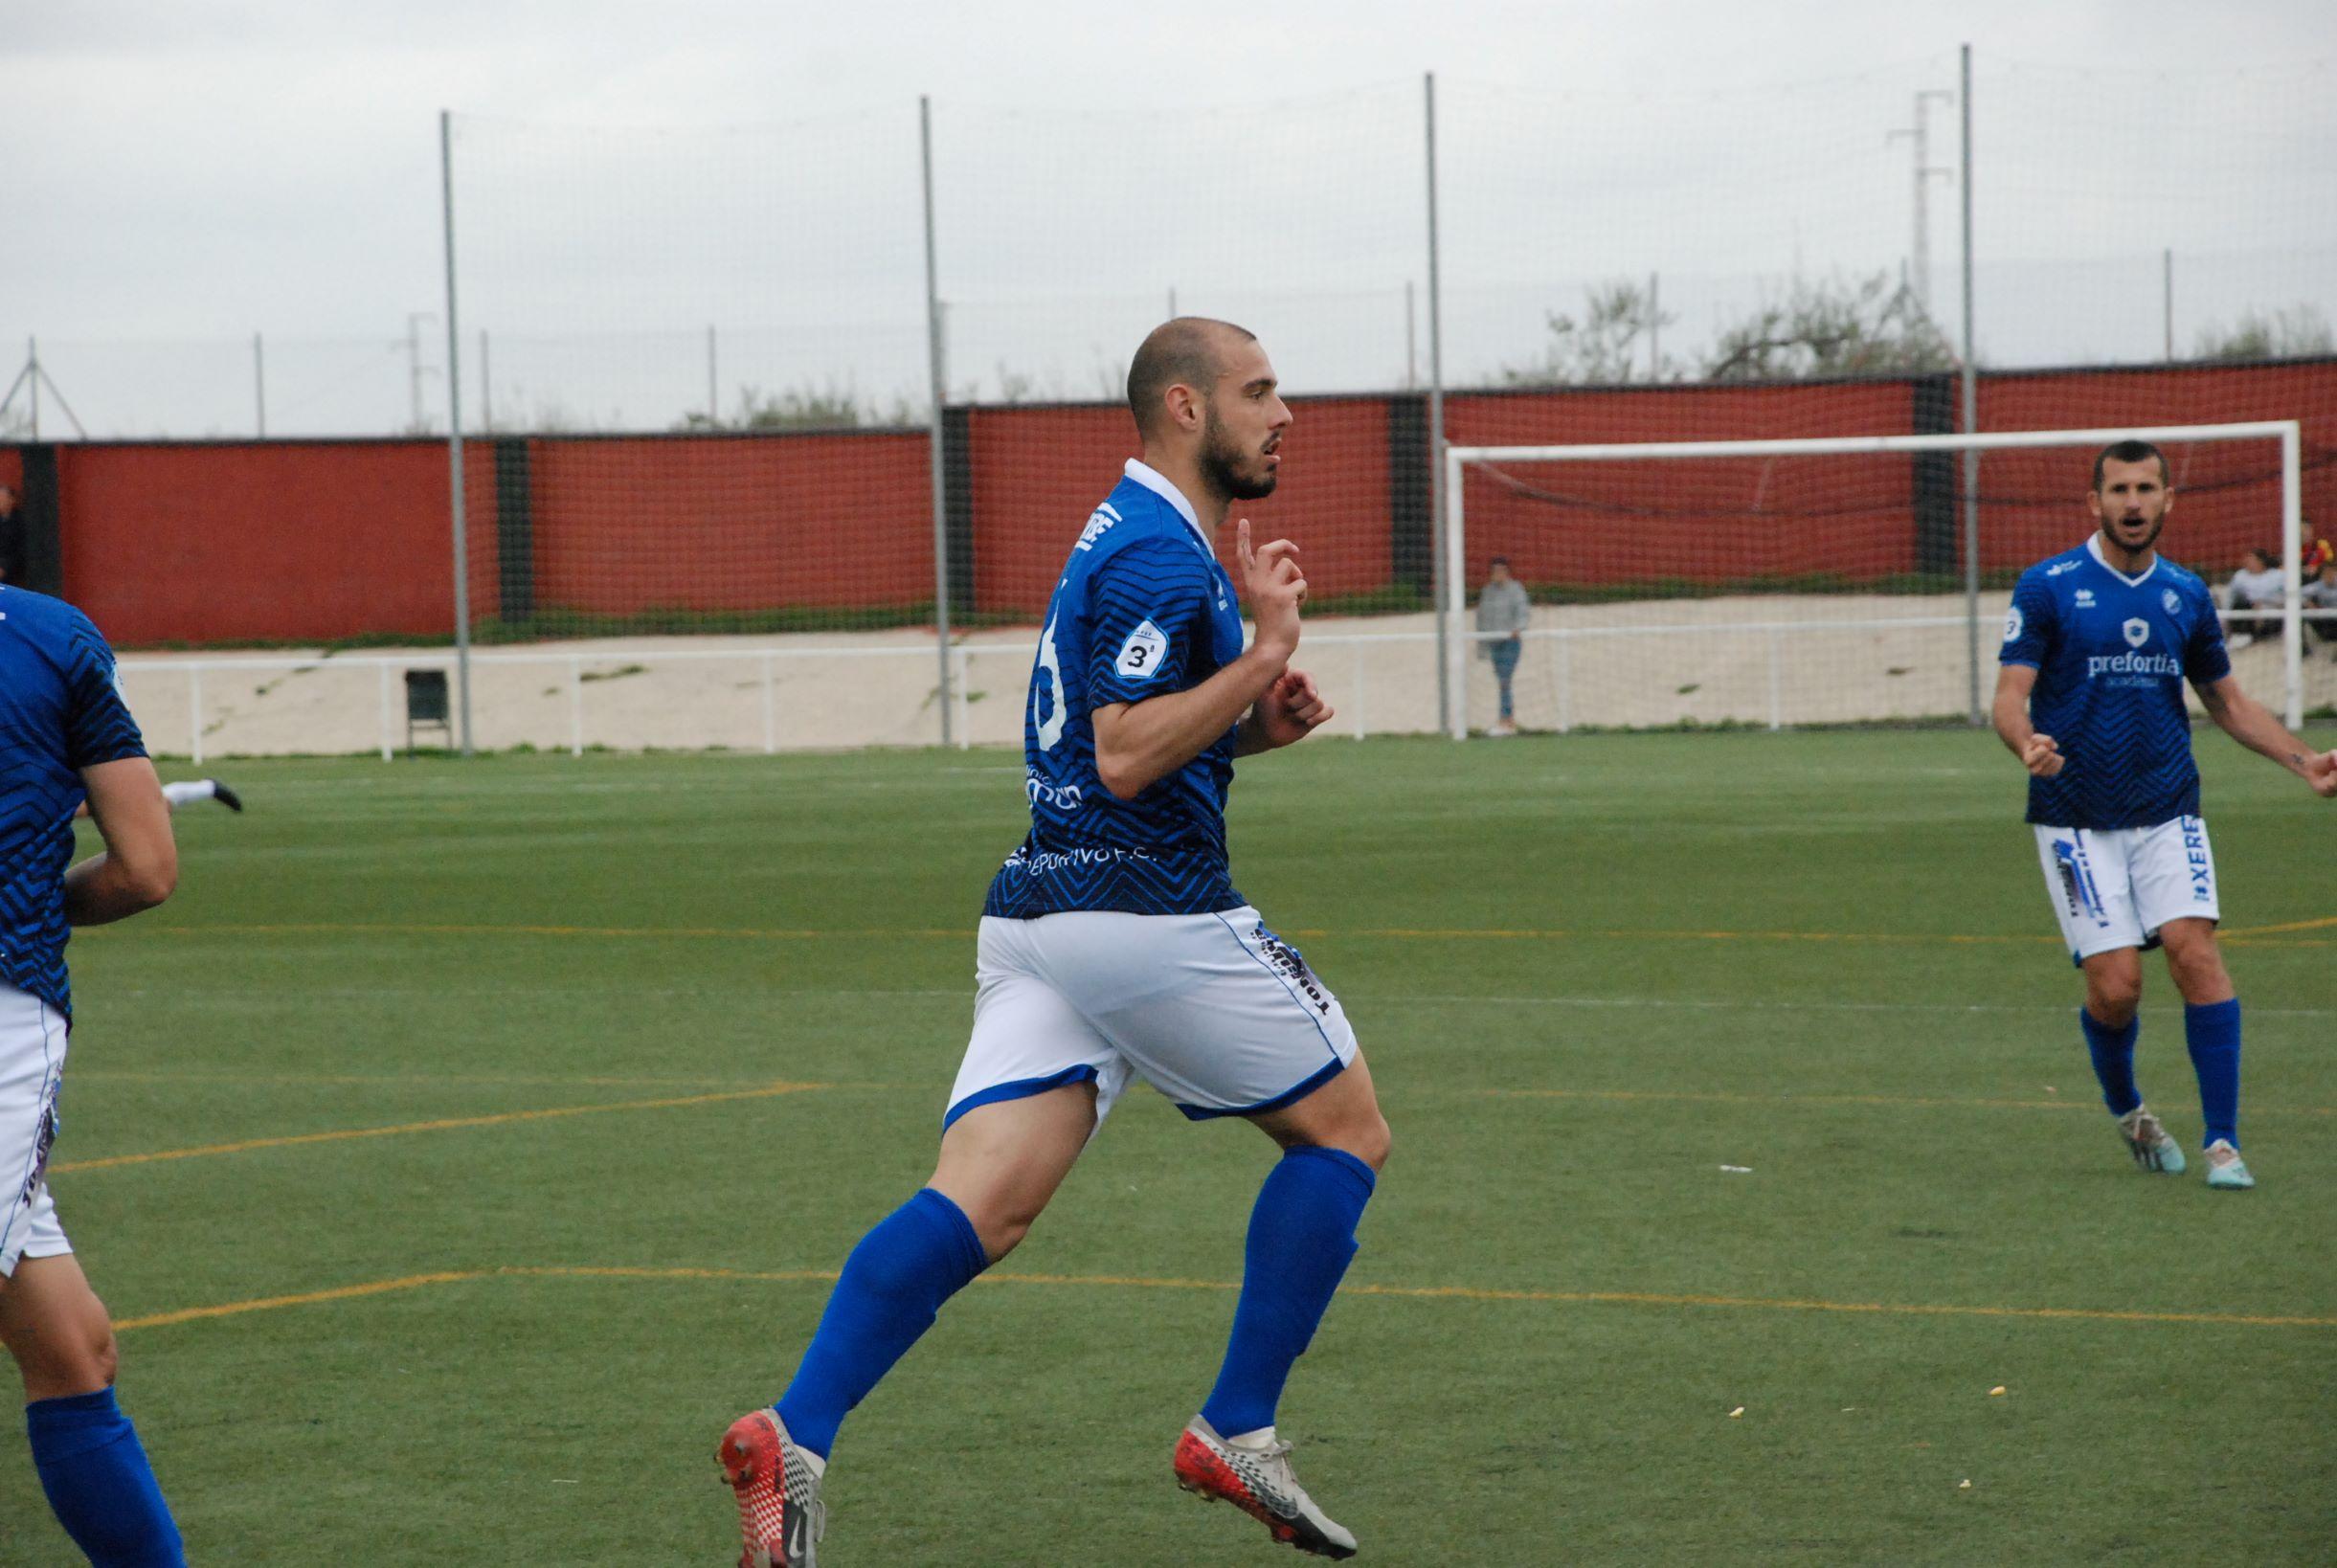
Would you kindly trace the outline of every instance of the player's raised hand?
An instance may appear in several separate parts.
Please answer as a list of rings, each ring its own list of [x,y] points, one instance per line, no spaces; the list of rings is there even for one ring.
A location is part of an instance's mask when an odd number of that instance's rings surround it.
[[[1244,577],[1243,592],[1258,629],[1254,646],[1271,657],[1287,661],[1299,642],[1299,614],[1308,587],[1296,561],[1299,547],[1286,539],[1278,539],[1253,550],[1249,521],[1244,517],[1237,524],[1237,554]]]
[[[2062,770],[2066,761],[2053,736],[2039,732],[2032,734],[2021,753],[2023,763],[2034,776],[2047,778],[2056,776]]]
[[[1256,703],[1255,712],[1259,735],[1270,748],[1292,745],[1330,720],[1335,712],[1310,677],[1297,669],[1287,670]]]

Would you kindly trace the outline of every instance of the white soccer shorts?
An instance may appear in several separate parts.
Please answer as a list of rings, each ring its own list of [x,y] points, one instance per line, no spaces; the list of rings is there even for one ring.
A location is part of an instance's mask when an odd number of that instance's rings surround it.
[[[1359,1047],[1342,1007],[1297,952],[1265,927],[1257,910],[1247,906],[1221,913],[1172,916],[1069,910],[1027,920],[984,917],[979,927],[976,1017],[967,1051],[950,1097],[944,1128],[976,1107],[1088,1081],[1096,1085],[1098,1125],[1132,1077],[1139,1074],[1193,1119],[1260,1113],[1293,1103],[1350,1064]]]
[[[56,1104],[69,1033],[63,1018],[37,997],[0,982],[0,1276],[12,1276],[19,1257],[47,1257],[71,1251],[44,1180],[47,1158],[56,1129]]]
[[[2101,831],[2035,825],[2034,832],[2041,863],[2065,943],[2077,963],[2096,954],[2124,948],[2146,949],[2158,945],[2160,930],[2169,921],[2184,918],[2220,919],[2213,866],[2207,830],[2201,818],[2182,817],[2151,827]]]

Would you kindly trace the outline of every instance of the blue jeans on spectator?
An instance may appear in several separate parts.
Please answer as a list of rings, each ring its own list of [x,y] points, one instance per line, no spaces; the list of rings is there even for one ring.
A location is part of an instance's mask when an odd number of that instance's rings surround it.
[[[1489,643],[1490,656],[1498,683],[1499,693],[1499,719],[1505,722],[1514,722],[1513,677],[1522,652],[1521,639],[1514,637]]]

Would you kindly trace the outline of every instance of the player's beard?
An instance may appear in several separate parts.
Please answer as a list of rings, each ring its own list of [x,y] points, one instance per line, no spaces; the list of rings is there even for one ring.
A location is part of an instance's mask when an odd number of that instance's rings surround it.
[[[2164,510],[2150,522],[2147,534],[2140,541],[2130,545],[2124,542],[2115,529],[2124,525],[2114,525],[2108,518],[2103,520],[2101,530],[2104,542],[2131,554],[2139,554],[2153,548],[2165,526],[2165,514]]]
[[[1229,438],[1213,404],[1206,406],[1200,466],[1203,478],[1219,495],[1230,500],[1255,500],[1267,497],[1274,490],[1278,477],[1276,469],[1266,465],[1258,475],[1246,474],[1242,468],[1247,455]]]

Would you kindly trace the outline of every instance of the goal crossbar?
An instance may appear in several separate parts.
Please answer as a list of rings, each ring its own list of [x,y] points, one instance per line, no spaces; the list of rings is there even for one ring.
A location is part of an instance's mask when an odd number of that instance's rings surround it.
[[[2302,421],[2290,419],[2182,425],[1754,439],[1510,445],[1447,445],[1444,454],[1445,548],[1438,620],[1449,690],[1453,694],[1446,719],[1451,739],[1466,739],[1468,727],[1463,692],[1471,638],[1462,630],[1466,605],[1464,473],[1470,463],[1666,459],[1982,451],[2113,444],[2133,438],[2156,443],[2277,439],[2281,450],[2282,571],[2286,589],[2282,636],[2285,683],[2284,718],[2292,730],[2303,724],[2302,522]]]

